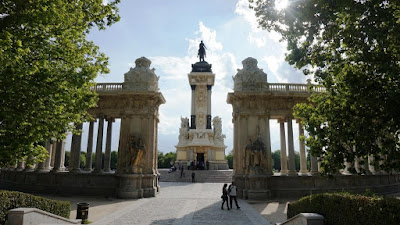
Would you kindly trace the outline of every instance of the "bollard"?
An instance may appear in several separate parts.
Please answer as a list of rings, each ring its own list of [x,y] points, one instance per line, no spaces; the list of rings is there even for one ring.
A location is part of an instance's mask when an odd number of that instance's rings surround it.
[[[83,224],[87,221],[88,217],[89,207],[89,203],[77,203],[77,212],[76,219],[81,219],[82,221],[81,225],[82,224]]]

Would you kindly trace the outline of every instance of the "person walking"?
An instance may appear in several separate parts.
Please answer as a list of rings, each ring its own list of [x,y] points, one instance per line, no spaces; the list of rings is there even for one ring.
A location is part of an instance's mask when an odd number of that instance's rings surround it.
[[[222,189],[222,195],[221,197],[223,201],[221,207],[222,211],[224,208],[223,208],[225,201],[228,209],[229,210],[230,210],[228,202],[228,197],[227,184],[224,184],[223,188]]]
[[[237,201],[237,185],[236,187],[235,182],[231,182],[233,183],[231,184],[229,190],[230,202],[230,206],[232,209],[232,205],[233,199],[234,199],[237,209],[241,209],[240,208]]]
[[[191,177],[192,175],[192,183],[195,183],[195,172],[192,172]]]

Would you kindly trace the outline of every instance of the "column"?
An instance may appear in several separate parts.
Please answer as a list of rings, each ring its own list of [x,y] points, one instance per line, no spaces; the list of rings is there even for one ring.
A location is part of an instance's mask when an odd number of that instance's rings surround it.
[[[100,117],[99,120],[98,131],[96,148],[96,152],[95,167],[93,172],[97,173],[101,173],[102,171],[102,150],[103,136],[104,118]]]
[[[29,155],[26,161],[26,166],[24,170],[26,172],[33,172],[35,168],[35,164],[33,164],[33,161],[35,157],[31,155]]]
[[[272,162],[271,145],[270,129],[269,122],[269,114],[265,119],[266,142],[266,146],[267,156],[266,154],[267,160],[267,166],[266,171],[267,175],[273,175],[272,166]]]
[[[91,172],[92,170],[92,159],[93,141],[93,137],[94,121],[91,121],[89,124],[88,142],[87,146],[86,161],[85,167],[84,171]]]
[[[299,123],[299,139],[300,157],[300,168],[299,175],[308,175],[307,164],[307,160],[305,150],[305,145],[304,140],[301,139],[300,136],[304,136],[304,130],[299,120],[298,125]]]
[[[374,173],[374,175],[379,173],[375,168],[374,162],[375,164],[375,159],[373,155],[372,154],[368,156],[368,160],[369,170],[373,175]]]
[[[351,161],[348,161],[347,158],[344,158],[344,163],[345,167],[342,172],[342,175],[352,175],[350,171],[349,170],[352,166],[352,165]]]
[[[81,142],[81,134],[73,134],[72,138],[71,147],[71,151],[69,165],[69,171],[75,173],[80,173],[81,171],[80,166],[80,162]],[[75,129],[79,132],[83,131],[82,130],[82,123],[81,123],[77,125]]]
[[[207,85],[207,120],[206,129],[211,129],[211,98],[212,90],[211,92],[212,87],[211,85]]]
[[[51,146],[50,141],[46,141],[45,143],[44,141],[44,146],[46,149],[49,155],[45,160],[45,161],[39,163],[38,165],[37,172],[41,173],[48,172],[49,172],[51,168],[50,167],[51,148]]]
[[[48,171],[50,171],[52,167],[51,168],[51,164],[52,158],[51,160],[54,150],[55,152],[55,147],[54,142],[53,140],[49,140],[48,142],[47,140],[47,147],[46,147],[48,151],[49,155],[49,156],[45,161],[45,165],[44,169]]]
[[[62,164],[62,160],[64,153],[65,155],[64,148],[64,140],[58,140],[56,146],[55,159],[54,164],[54,168],[53,166],[52,172],[59,172],[63,171],[64,168]]]
[[[196,114],[195,109],[195,93],[196,85],[191,85],[192,93],[191,110],[191,124],[190,129],[196,129],[196,117],[195,112]]]
[[[55,162],[55,158],[56,150],[57,142],[56,140],[52,140],[53,144],[52,142],[52,149],[50,164],[51,167],[54,167]]]
[[[16,171],[23,171],[25,168],[25,163],[24,159],[21,159],[21,161],[19,161],[17,166]]]
[[[310,175],[314,176],[319,174],[318,166],[318,162],[317,157],[311,155],[311,166]]]
[[[287,120],[288,134],[288,154],[289,152],[288,175],[291,176],[296,176],[297,174],[297,172],[295,166],[295,161],[294,142],[293,135],[292,118],[290,117],[289,116]]]
[[[112,124],[114,121],[114,119],[112,118],[108,118],[107,121],[107,129],[106,144],[104,160],[104,172],[108,173],[111,172],[110,166],[111,158],[111,151],[112,133]]]
[[[284,123],[284,119],[279,119],[278,121],[280,124],[280,136],[281,154],[281,172],[280,170],[281,175],[287,175],[288,172],[287,167],[287,161],[286,144],[285,132]]]

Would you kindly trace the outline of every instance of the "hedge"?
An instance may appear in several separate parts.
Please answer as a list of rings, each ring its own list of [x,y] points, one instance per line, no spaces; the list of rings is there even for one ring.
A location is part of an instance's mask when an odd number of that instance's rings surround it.
[[[321,194],[317,194],[304,197],[294,202],[289,203],[287,214],[288,219],[300,213],[317,213],[324,216],[326,225],[350,224],[353,225],[373,225],[400,224],[400,200],[395,198],[377,197],[371,197],[346,193],[325,193]]]
[[[7,220],[7,214],[10,209],[18,208],[22,207],[27,208],[36,208],[61,216],[65,218],[70,218],[71,203],[67,201],[58,201],[36,196],[20,192],[0,190],[0,224],[5,224]]]

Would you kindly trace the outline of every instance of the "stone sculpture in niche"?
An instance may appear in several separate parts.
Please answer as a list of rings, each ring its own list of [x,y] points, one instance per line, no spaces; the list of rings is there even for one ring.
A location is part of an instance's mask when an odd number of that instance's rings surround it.
[[[129,165],[132,169],[139,166],[139,163],[145,153],[145,147],[142,138],[137,138],[139,139],[135,140],[135,136],[130,136],[129,139],[129,158],[130,160]]]
[[[249,144],[245,147],[245,153],[246,161],[245,159],[246,164],[246,168],[252,170],[261,171],[264,169],[263,166],[263,159],[266,159],[266,148],[264,143],[258,138],[253,143],[250,138],[249,140]]]

